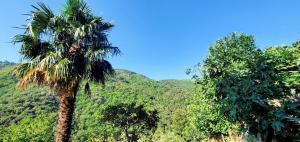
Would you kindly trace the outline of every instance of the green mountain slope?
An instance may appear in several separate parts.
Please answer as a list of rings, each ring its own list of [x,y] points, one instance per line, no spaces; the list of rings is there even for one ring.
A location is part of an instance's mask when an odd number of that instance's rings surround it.
[[[117,69],[114,77],[110,77],[104,86],[95,83],[90,85],[91,87],[92,95],[89,97],[85,95],[83,89],[78,92],[72,138],[74,141],[78,140],[82,141],[96,139],[99,137],[114,137],[113,134],[117,135],[119,130],[105,124],[101,124],[99,118],[101,114],[101,107],[108,101],[121,101],[132,100],[138,103],[145,104],[145,106],[158,110],[160,119],[158,129],[162,129],[166,131],[172,122],[174,112],[178,109],[183,109],[187,100],[191,95],[193,84],[187,80],[168,80],[156,81],[139,74],[126,70],[121,70]],[[9,64],[3,66],[0,70],[0,132],[5,135],[0,136],[0,141],[21,141],[32,140],[29,138],[35,138],[38,140],[45,141],[50,139],[43,138],[39,139],[37,135],[42,135],[46,132],[52,133],[48,138],[52,139],[54,134],[56,119],[56,115],[58,108],[58,99],[57,95],[50,91],[45,87],[34,85],[36,84],[31,85],[25,90],[21,90],[17,88],[17,81],[12,74],[13,66]],[[34,133],[26,133],[22,129],[35,129],[38,131]],[[39,131],[40,126],[48,125]],[[17,139],[11,139],[13,135]]]

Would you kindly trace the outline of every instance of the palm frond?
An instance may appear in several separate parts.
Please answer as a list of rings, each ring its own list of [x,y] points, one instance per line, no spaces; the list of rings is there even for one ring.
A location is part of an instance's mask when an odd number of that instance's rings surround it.
[[[108,40],[106,32],[114,25],[104,22],[102,18],[100,17],[93,16],[85,0],[67,0],[66,4],[61,14],[57,16],[43,3],[38,3],[28,15],[27,24],[23,28],[25,32],[14,37],[12,41],[14,44],[21,43],[21,48],[20,52],[23,57],[28,63],[20,65],[16,70],[16,74],[20,81],[20,86],[25,87],[27,83],[35,82],[49,86],[52,89],[69,89],[70,86],[75,86],[84,78],[104,84],[105,78],[113,73],[113,69],[110,63],[106,59],[112,56],[118,55],[121,53],[118,47],[113,47]],[[89,84],[86,84],[86,93],[89,93]]]
[[[28,84],[35,82],[41,85],[42,84],[47,84],[47,80],[45,79],[47,75],[46,76],[46,72],[39,69],[39,68],[35,68],[30,70],[26,73],[26,75],[19,79],[19,81],[18,85],[21,89],[25,89]]]
[[[91,70],[90,75],[91,73],[90,78],[91,80],[97,82],[104,84],[104,82],[107,76],[114,74],[114,71],[112,66],[108,61],[104,60],[97,60],[92,63]]]
[[[32,59],[30,63],[30,69],[37,68],[38,67],[40,62],[43,58],[42,59],[41,55],[38,55],[38,56]]]
[[[94,50],[90,49],[86,52],[85,57],[91,61],[101,60],[107,58],[111,56],[115,56],[120,54],[121,53],[118,47],[114,47],[108,46],[109,47],[100,48],[102,49]]]
[[[49,17],[49,18],[54,17],[54,13],[52,11],[45,3],[40,2],[36,3],[38,4],[39,8],[33,5],[31,6],[34,7],[37,11],[41,11],[42,12]]]
[[[16,44],[17,43],[22,43],[21,47],[20,52],[23,56],[24,58],[29,59],[33,59],[39,55],[43,55],[49,51],[53,50],[52,48],[51,50],[50,44],[47,42],[41,42],[40,40],[36,40],[35,38],[30,35],[22,34],[18,34],[20,35],[17,35],[13,38],[12,43]]]
[[[53,67],[54,67],[56,63],[62,59],[62,53],[59,51],[55,51],[57,52],[49,52],[46,56],[45,58],[44,58],[40,61],[38,66],[40,66],[38,67],[44,70],[48,70]]]
[[[28,72],[30,69],[30,64],[28,63],[21,63],[17,65],[13,70],[13,74],[16,75],[17,78],[21,78],[25,76]]]
[[[108,52],[109,56],[114,56],[122,54],[121,53],[120,49],[118,47],[114,47],[110,45],[110,46],[103,47],[103,49],[107,54]]]
[[[71,61],[70,63],[69,59],[65,58],[61,60],[55,65],[54,74],[55,77],[60,79],[67,80],[70,76],[70,65]]]
[[[91,11],[88,7],[86,1],[84,0],[67,0],[67,1],[65,5],[64,10],[62,12],[64,17],[67,17],[67,20],[75,22],[75,23],[78,22],[81,24],[84,24],[88,22],[92,16]]]
[[[54,15],[52,11],[50,10],[48,6],[47,6],[43,3],[39,2],[38,5],[38,7],[33,5],[31,6],[36,10],[31,12],[30,21],[30,22],[28,25],[27,32],[32,36],[37,39],[41,34],[47,32],[50,20],[54,17]]]
[[[101,18],[99,21],[98,19],[98,30],[101,31],[106,31],[111,29],[114,25],[110,23],[106,22],[103,22]]]
[[[102,18],[98,17],[93,18],[88,24],[86,24],[90,29],[91,30],[97,33],[105,32],[113,27],[114,25],[110,23],[106,22],[103,21]]]

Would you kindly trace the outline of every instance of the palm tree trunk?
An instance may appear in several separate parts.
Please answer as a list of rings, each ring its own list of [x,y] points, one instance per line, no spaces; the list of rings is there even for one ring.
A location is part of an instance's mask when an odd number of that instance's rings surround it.
[[[73,115],[75,102],[76,98],[75,99],[76,93],[76,91],[67,91],[63,93],[62,93],[60,97],[59,114],[58,120],[58,124],[57,129],[55,142],[68,142],[70,137],[71,131],[71,127]]]

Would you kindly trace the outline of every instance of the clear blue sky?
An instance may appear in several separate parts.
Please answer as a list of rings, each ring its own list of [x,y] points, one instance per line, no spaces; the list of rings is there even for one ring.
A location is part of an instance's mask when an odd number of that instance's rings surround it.
[[[190,78],[185,75],[185,70],[190,67],[203,60],[207,54],[209,46],[213,44],[218,38],[221,38],[231,32],[243,32],[247,34],[251,34],[255,36],[259,48],[263,48],[274,45],[290,44],[300,38],[300,0],[202,0],[87,0],[95,15],[103,16],[106,21],[112,22],[115,26],[110,33],[110,39],[114,46],[118,46],[123,52],[122,56],[110,59],[115,68],[121,68],[131,70],[157,80],[173,78],[176,79],[185,79]],[[22,15],[32,9],[30,5],[38,2],[34,0],[6,0],[1,2],[0,9],[0,60],[5,60],[17,62],[21,60],[18,53],[19,47],[9,43],[11,37],[22,31],[12,28],[24,24],[27,17]],[[57,12],[61,9],[64,2],[63,0],[41,0],[50,6],[50,8]]]

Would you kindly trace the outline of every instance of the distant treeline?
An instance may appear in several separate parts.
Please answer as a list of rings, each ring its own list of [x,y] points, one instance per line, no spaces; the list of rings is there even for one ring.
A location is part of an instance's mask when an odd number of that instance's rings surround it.
[[[0,61],[0,68],[7,66],[11,66],[16,64],[17,63],[6,61]]]

